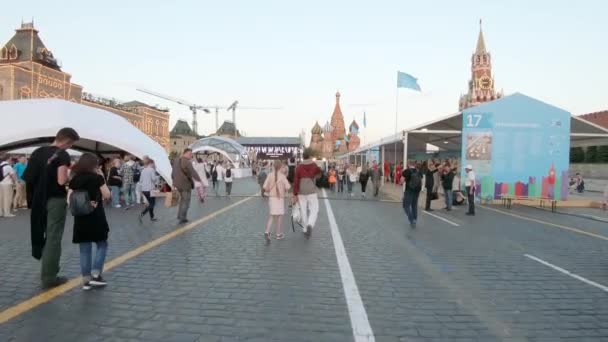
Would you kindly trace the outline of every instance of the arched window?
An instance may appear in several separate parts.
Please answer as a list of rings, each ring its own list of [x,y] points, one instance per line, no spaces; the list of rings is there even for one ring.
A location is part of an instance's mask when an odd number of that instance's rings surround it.
[[[0,51],[0,59],[5,60],[9,59],[8,58],[8,49],[6,47],[2,47],[2,49]]]
[[[31,90],[27,87],[22,87],[20,90],[20,99],[30,99],[31,97]]]
[[[10,48],[8,52],[9,56],[9,60],[13,60],[17,59],[18,55],[18,51],[15,45],[13,44]]]

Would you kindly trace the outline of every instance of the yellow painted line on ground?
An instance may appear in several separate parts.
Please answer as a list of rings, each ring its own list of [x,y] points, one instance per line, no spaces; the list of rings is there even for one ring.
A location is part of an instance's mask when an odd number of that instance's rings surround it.
[[[180,228],[170,232],[154,240],[148,242],[128,252],[105,263],[104,267],[104,271],[108,271],[143,253],[164,243],[195,228],[199,225],[208,221],[219,215],[236,207],[253,198],[249,197],[241,200],[233,204],[212,213],[202,218],[192,222]],[[50,301],[55,298],[80,285],[82,279],[79,277],[70,280],[66,283],[60,286],[48,290],[5,310],[0,313],[0,324],[4,323],[40,305]]]
[[[485,206],[481,206],[481,208],[500,213],[505,215],[514,217],[550,226],[579,234],[584,235],[603,240],[608,241],[608,237],[601,235],[589,232],[579,229],[571,227],[542,220],[530,217],[524,216],[503,211],[498,209],[492,208]]]

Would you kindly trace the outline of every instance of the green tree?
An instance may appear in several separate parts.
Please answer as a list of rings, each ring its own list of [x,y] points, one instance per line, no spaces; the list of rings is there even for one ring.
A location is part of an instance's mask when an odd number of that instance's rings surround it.
[[[573,163],[580,163],[584,161],[585,159],[585,155],[584,151],[582,147],[572,147],[570,150],[570,162]]]
[[[585,162],[590,163],[594,163],[598,161],[598,147],[596,146],[589,146],[586,151],[585,156]]]
[[[604,146],[600,146],[598,150],[598,161],[604,163],[608,163],[608,145],[602,145]]]

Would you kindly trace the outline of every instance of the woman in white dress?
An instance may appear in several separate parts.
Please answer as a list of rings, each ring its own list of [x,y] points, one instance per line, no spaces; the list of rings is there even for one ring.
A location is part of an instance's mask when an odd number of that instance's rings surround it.
[[[266,242],[270,243],[270,231],[274,222],[277,221],[277,226],[275,232],[275,238],[278,240],[284,239],[284,235],[281,230],[282,226],[282,219],[285,212],[285,197],[290,187],[290,185],[285,174],[282,170],[283,165],[280,161],[275,161],[273,169],[274,169],[267,177],[264,183],[263,188],[269,197],[269,216],[264,235]]]
[[[197,161],[193,161],[193,168],[197,173],[201,181],[199,182],[195,180],[194,183],[195,189],[200,202],[204,203],[206,195],[206,188],[210,185],[207,176],[207,168],[205,164],[198,158]]]

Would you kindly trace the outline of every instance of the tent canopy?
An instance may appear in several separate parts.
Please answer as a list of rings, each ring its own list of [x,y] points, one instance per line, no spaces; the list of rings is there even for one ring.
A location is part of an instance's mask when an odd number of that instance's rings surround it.
[[[141,159],[145,154],[155,161],[158,173],[171,185],[171,166],[166,152],[164,148],[122,117],[108,111],[58,99],[33,99],[31,100],[5,101],[0,102],[0,115],[3,119],[3,123],[0,127],[0,152],[8,151],[26,147],[45,145],[53,141],[55,135],[61,128],[68,127],[74,128],[82,138],[72,147],[76,150],[103,155],[111,155],[126,152]]]
[[[461,151],[462,129],[462,112],[458,112],[429,122],[413,126],[397,134],[389,136],[367,145],[361,147],[351,153],[362,153],[373,148],[384,146],[388,147],[397,145],[397,150],[402,153],[403,149],[402,139],[404,133],[408,132],[408,152],[426,152],[426,144],[436,145],[440,151],[457,152]],[[571,130],[570,136],[571,146],[599,145],[608,144],[608,129],[607,129],[576,116],[572,115],[570,124]],[[517,93],[473,108],[483,110],[485,105],[494,105],[502,101],[509,101],[510,98],[524,97],[543,105],[550,106],[540,101],[519,93]]]
[[[201,153],[205,152],[218,153],[222,155],[227,159],[234,165],[235,165],[234,161],[227,152],[218,148],[211,146],[199,146],[193,149],[193,153]]]

